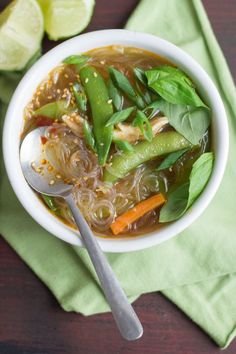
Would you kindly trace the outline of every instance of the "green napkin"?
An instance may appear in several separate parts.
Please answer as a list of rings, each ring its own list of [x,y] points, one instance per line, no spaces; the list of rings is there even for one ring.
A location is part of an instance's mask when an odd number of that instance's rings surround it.
[[[222,184],[212,203],[200,218],[190,228],[174,239],[147,250],[125,254],[108,254],[108,259],[129,298],[132,302],[143,293],[161,291],[211,336],[219,346],[226,347],[236,334],[236,303],[235,299],[236,285],[236,239],[235,235],[236,221],[234,210],[235,204],[232,191],[236,188],[236,165],[233,161],[233,153],[236,149],[236,109],[235,105],[236,99],[235,88],[226,63],[210,27],[208,20],[199,0],[142,0],[128,22],[127,28],[152,33],[174,42],[192,55],[208,72],[214,80],[220,91],[228,114],[231,139],[229,162]],[[35,223],[27,214],[16,199],[7,179],[2,162],[1,161],[0,228],[1,234],[55,295],[65,311],[76,311],[86,315],[108,311],[109,309],[98,283],[97,278],[86,252],[82,249],[67,244],[52,236]],[[3,91],[0,90],[0,96],[4,102]]]

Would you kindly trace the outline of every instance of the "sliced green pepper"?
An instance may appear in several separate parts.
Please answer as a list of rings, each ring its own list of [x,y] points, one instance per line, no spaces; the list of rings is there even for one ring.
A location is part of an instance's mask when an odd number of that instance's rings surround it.
[[[58,210],[58,207],[55,202],[53,197],[43,194],[41,194],[41,196],[46,205],[53,211],[54,211],[54,212]]]
[[[66,100],[58,100],[60,101],[51,102],[37,109],[34,113],[35,116],[39,116],[40,115],[49,117],[53,119],[57,119],[61,117],[64,114],[71,113],[76,110],[75,109],[69,106]]]
[[[145,162],[153,159],[160,156],[191,146],[191,143],[187,140],[180,134],[176,132],[171,131],[171,132],[162,133],[158,135],[150,142],[147,141],[141,142],[135,145],[134,146],[133,152],[125,152],[118,156],[114,156],[109,167],[107,167],[104,173],[103,180],[106,182],[114,183],[120,178],[122,178],[128,174],[132,170],[141,164]]]
[[[113,130],[113,126],[106,127],[105,125],[112,115],[113,111],[112,100],[109,99],[108,90],[102,76],[94,67],[90,66],[85,66],[80,71],[80,75],[81,81],[85,89],[90,105],[92,113],[93,126],[93,130],[96,142],[99,164],[103,166],[106,162],[112,140]]]
[[[84,91],[83,87],[80,84],[76,82],[77,83],[74,83],[72,87],[76,102],[78,107],[80,111],[85,112],[86,112],[87,108],[87,98]]]

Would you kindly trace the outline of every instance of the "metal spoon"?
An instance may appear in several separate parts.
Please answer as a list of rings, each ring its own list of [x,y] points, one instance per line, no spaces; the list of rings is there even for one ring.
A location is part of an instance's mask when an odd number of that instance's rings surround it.
[[[45,169],[43,175],[38,167],[42,158],[42,143],[41,138],[45,132],[46,127],[40,127],[30,132],[23,140],[20,150],[20,157],[21,165],[24,176],[31,187],[40,193],[52,196],[61,197],[65,199],[71,211],[82,237],[83,242],[86,247],[99,279],[106,298],[110,306],[114,318],[122,336],[127,340],[135,340],[141,337],[143,333],[143,328],[133,308],[130,304],[125,294],[113,272],[105,256],[99,246],[97,241],[75,202],[72,193],[73,186],[64,183],[62,179],[57,180],[52,178],[52,174]]]

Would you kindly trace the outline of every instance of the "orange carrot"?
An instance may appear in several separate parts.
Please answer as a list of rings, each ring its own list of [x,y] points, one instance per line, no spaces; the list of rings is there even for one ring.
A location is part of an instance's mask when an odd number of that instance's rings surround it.
[[[111,224],[111,229],[114,235],[116,235],[120,233],[128,226],[148,212],[164,204],[166,200],[164,196],[160,193],[159,193],[139,203],[134,207],[118,217],[117,218],[114,223]]]

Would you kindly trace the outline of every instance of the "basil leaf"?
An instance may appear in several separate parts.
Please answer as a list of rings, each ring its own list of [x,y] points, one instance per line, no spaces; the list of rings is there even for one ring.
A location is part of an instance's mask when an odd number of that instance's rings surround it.
[[[132,145],[126,141],[122,140],[119,140],[118,139],[114,140],[114,141],[119,150],[121,150],[125,152],[132,152],[134,149]]]
[[[184,184],[179,187],[168,196],[167,203],[161,208],[159,222],[163,223],[173,221],[179,219],[187,210],[199,196],[202,192],[206,185],[209,179],[212,172],[214,159],[214,155],[212,152],[208,152],[201,155],[194,164],[189,178],[189,182]]]
[[[96,146],[95,144],[95,140],[93,135],[92,130],[89,124],[86,120],[84,120],[83,127],[83,131],[85,139],[86,142],[89,147],[95,152],[97,152]]]
[[[160,164],[156,170],[158,171],[169,168],[174,165],[177,160],[189,150],[188,148],[174,152],[170,153]]]
[[[146,116],[142,111],[138,110],[137,113],[137,114],[132,123],[133,126],[139,127],[140,130],[146,140],[150,142],[150,140],[151,142],[153,137],[152,128],[150,122]]]
[[[143,112],[145,113],[149,113],[148,118],[151,119],[157,114],[160,112],[160,106],[159,108],[160,102],[160,100],[156,101],[155,101],[149,104],[149,105],[144,108]]]
[[[51,102],[37,109],[33,114],[36,116],[43,115],[41,116],[46,116],[51,118],[56,119],[60,118],[63,114],[66,114],[71,113],[75,111],[75,109],[69,106],[66,100],[58,100],[60,101]]]
[[[68,64],[82,65],[86,63],[90,58],[89,56],[83,55],[72,55],[68,57],[63,60],[63,63]]]
[[[128,108],[118,112],[114,113],[108,121],[105,126],[108,127],[108,126],[117,124],[126,120],[134,110],[136,108],[134,107],[130,107]]]
[[[142,99],[135,91],[127,77],[124,74],[112,67],[110,67],[109,70],[110,75],[115,85],[127,95],[129,99],[133,101],[139,108],[143,109],[145,105]]]
[[[189,105],[197,107],[207,107],[196,92],[191,81],[184,72],[180,71],[179,69],[168,66],[162,66],[155,69],[145,71],[146,76],[148,80],[148,85],[153,89],[163,98],[168,102],[175,104],[182,104]]]
[[[194,145],[198,144],[201,139],[208,128],[210,124],[211,118],[209,109],[202,107],[193,107],[185,105],[175,105],[167,102],[163,100],[159,100],[158,106],[168,119],[171,126],[175,128],[175,130],[182,134],[182,135]]]
[[[149,90],[143,89],[145,90],[142,90],[138,82],[136,80],[135,84],[137,89],[138,94],[139,92],[140,98],[141,96],[143,100],[146,104],[150,104],[152,100],[151,97],[151,96],[148,91]]]
[[[145,71],[137,67],[133,69],[134,74],[137,79],[145,86],[147,86],[148,82],[147,83],[147,78],[145,74]]]
[[[87,110],[87,98],[85,92],[83,88],[79,83],[75,83],[72,87],[76,102],[79,109],[84,112]]]
[[[122,109],[124,99],[123,98],[123,97],[118,90],[114,85],[111,79],[109,79],[108,82],[108,86],[109,98],[112,99],[112,102],[116,110],[119,111]]]

